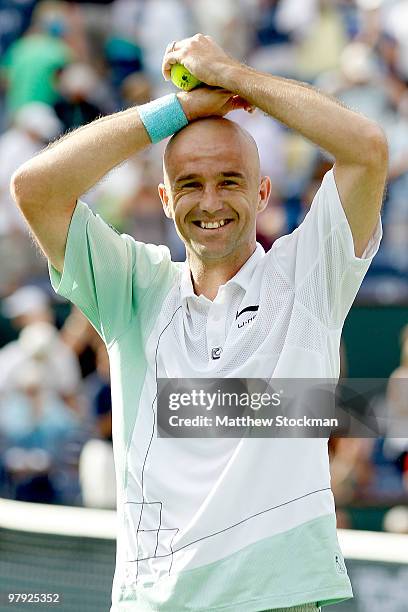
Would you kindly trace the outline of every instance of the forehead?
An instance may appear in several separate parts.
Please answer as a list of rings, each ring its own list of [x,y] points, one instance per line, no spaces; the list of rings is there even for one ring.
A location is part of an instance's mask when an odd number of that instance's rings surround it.
[[[170,149],[166,162],[167,172],[170,178],[175,179],[180,174],[211,174],[224,173],[230,171],[241,172],[245,174],[251,174],[256,168],[256,150],[238,130],[227,124],[215,122],[201,123],[203,124],[194,125],[176,138]]]

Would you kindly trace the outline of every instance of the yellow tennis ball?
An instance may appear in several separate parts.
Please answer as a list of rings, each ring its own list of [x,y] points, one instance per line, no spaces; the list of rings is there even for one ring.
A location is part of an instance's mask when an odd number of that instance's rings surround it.
[[[174,64],[171,69],[171,80],[177,87],[186,91],[190,91],[202,83],[202,82],[193,75],[181,64]]]

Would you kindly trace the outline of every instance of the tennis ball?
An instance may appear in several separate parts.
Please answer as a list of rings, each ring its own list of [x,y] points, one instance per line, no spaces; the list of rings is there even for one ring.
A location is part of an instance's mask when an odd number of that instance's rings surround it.
[[[193,75],[181,64],[174,64],[171,69],[171,80],[177,87],[186,91],[190,91],[202,83],[202,82]]]

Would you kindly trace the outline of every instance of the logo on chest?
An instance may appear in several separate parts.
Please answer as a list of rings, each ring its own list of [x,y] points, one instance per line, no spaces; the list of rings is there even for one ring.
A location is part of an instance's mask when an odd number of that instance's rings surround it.
[[[243,320],[241,319],[238,323],[238,328],[241,328],[248,324],[255,319],[257,312],[259,308],[259,305],[255,305],[253,306],[249,306],[245,308],[241,311],[236,313],[236,319],[237,321],[239,317],[245,313],[249,312],[253,312],[254,314],[248,318],[249,319]]]

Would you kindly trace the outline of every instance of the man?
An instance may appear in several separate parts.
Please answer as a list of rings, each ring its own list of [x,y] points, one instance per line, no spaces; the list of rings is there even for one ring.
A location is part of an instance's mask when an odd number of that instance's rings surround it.
[[[49,260],[52,286],[79,306],[103,337],[110,355],[113,407],[113,433],[117,480],[119,530],[112,610],[186,610],[261,611],[269,609],[316,610],[318,605],[333,603],[353,596],[337,540],[325,439],[174,439],[157,437],[156,408],[157,378],[246,377],[337,377],[339,372],[339,342],[344,319],[380,242],[381,228],[379,216],[387,168],[387,146],[379,127],[303,84],[260,73],[232,59],[208,37],[200,34],[168,46],[163,63],[163,74],[168,80],[172,63],[182,63],[203,82],[222,89],[202,89],[170,96],[99,120],[64,137],[21,168],[11,181],[13,194]],[[281,238],[266,255],[255,239],[256,214],[267,206],[271,180],[260,176],[256,146],[249,135],[221,116],[235,108],[259,107],[334,155],[336,168],[328,173],[300,229]],[[136,242],[128,236],[119,236],[77,199],[114,166],[141,149],[188,124],[169,142],[164,159],[164,182],[158,188],[166,215],[172,218],[188,253],[185,264],[172,263],[167,248]]]

